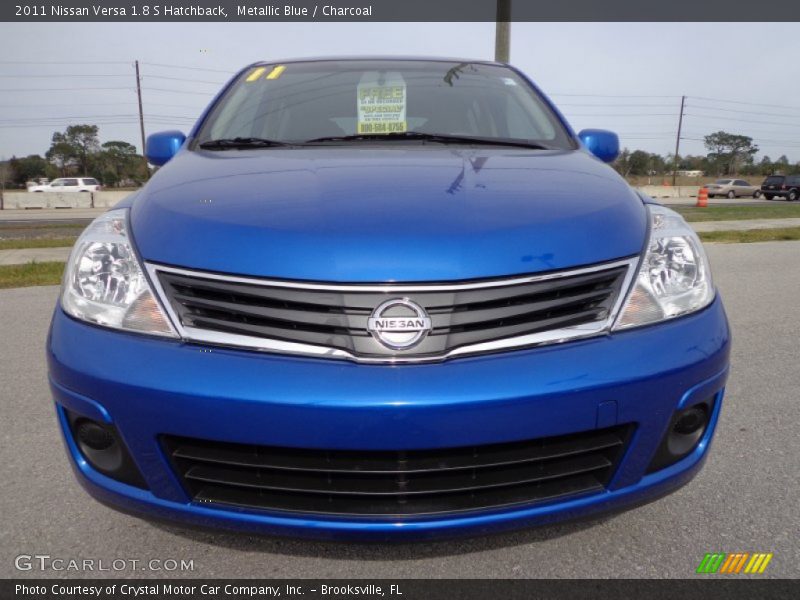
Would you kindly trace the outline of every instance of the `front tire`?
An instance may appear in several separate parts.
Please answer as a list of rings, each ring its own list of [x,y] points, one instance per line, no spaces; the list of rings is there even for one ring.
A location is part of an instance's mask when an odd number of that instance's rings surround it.
[[[788,193],[787,198],[787,200],[791,202],[796,201],[798,198],[798,191],[796,190],[792,190]]]
[[[773,195],[769,194],[765,194],[764,196],[766,200],[771,200],[775,197]]]
[[[736,197],[736,195],[734,191],[732,190],[727,193],[727,198],[730,199],[735,199]]]
[[[757,192],[754,192],[752,197],[755,199],[757,199],[761,198],[762,195],[760,191],[755,191]]]

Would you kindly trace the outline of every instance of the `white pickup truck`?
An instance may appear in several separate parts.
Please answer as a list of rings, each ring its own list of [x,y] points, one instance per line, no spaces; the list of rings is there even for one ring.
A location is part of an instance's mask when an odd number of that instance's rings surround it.
[[[41,185],[34,185],[27,188],[28,192],[91,192],[98,191],[101,187],[99,182],[95,178],[81,177],[76,177],[72,178],[62,178],[56,179],[49,183]]]

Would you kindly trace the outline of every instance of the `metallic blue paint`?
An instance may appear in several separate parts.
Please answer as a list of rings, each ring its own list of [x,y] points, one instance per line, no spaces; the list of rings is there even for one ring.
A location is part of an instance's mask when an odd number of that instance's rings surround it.
[[[48,340],[50,382],[68,453],[80,483],[97,499],[141,516],[254,532],[343,539],[407,539],[494,531],[596,514],[649,501],[688,482],[702,466],[721,411],[731,337],[720,298],[704,310],[669,322],[579,341],[423,365],[368,365],[203,346],[106,329],[73,320],[56,307]],[[175,131],[150,137],[160,142],[150,162],[172,159],[144,188],[119,205],[131,208],[132,236],[142,257],[153,262],[255,276],[336,282],[422,281],[462,280],[546,271],[641,255],[647,234],[645,199],[591,153],[607,160],[614,152],[614,135],[592,129],[578,137],[553,106],[575,142],[575,151],[532,151],[514,148],[467,148],[406,144],[210,152],[190,150],[191,141],[219,94],[184,142]],[[626,423],[636,424],[636,432],[606,492],[513,508],[434,518],[382,519],[330,517],[208,507],[191,503],[157,441],[160,433],[242,443],[328,449],[429,449],[547,437]],[[115,425],[150,488],[146,491],[121,483],[95,471],[81,456],[69,432],[65,410]],[[676,464],[651,474],[644,474],[676,409],[714,398],[711,422],[696,450]]]
[[[74,321],[59,309],[55,310],[48,350],[52,391],[58,406],[95,418],[107,413],[122,435],[151,490],[147,492],[114,481],[98,473],[83,461],[65,430],[69,449],[82,483],[95,497],[145,516],[169,518],[190,523],[272,533],[361,538],[412,537],[439,532],[478,532],[577,517],[645,501],[683,484],[697,471],[708,447],[721,404],[728,364],[729,330],[720,299],[701,312],[663,324],[582,341],[426,365],[382,366],[280,356],[206,347],[111,331]],[[622,423],[636,423],[637,432],[606,493],[510,510],[490,511],[441,519],[410,519],[395,523],[384,520],[302,517],[248,510],[219,510],[192,504],[174,476],[156,438],[161,433],[245,443],[331,449],[399,449],[432,448],[518,440],[562,434]],[[712,424],[698,449],[679,463],[651,475],[643,475],[675,409],[716,397]],[[617,405],[611,423],[602,407],[611,402]]]
[[[619,140],[618,135],[610,131],[597,129],[584,129],[577,134],[579,138],[585,146],[587,150],[604,162],[609,163],[613,162],[619,155],[620,150],[619,145]]]
[[[173,130],[156,133],[151,135],[146,139],[146,157],[149,163],[157,166],[161,166],[168,162],[179,150],[187,138],[181,131]]]
[[[279,278],[347,282],[458,280],[550,271],[638,255],[644,243],[648,217],[642,202],[622,178],[586,152],[513,149],[470,149],[397,143],[391,145],[300,148],[216,152],[183,150],[153,177],[132,207],[132,231],[144,260],[214,271]]]

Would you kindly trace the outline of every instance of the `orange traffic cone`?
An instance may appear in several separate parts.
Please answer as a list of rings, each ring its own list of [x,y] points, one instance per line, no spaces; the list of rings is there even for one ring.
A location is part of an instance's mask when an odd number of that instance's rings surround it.
[[[696,207],[708,207],[708,191],[706,187],[701,187],[698,192]]]

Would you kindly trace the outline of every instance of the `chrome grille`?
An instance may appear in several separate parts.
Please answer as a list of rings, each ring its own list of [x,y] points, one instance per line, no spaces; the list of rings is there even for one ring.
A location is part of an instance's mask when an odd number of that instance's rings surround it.
[[[369,361],[428,360],[563,340],[597,334],[607,329],[617,309],[632,270],[633,260],[584,269],[503,280],[488,280],[449,284],[371,284],[334,285],[265,280],[207,273],[154,265],[148,266],[171,314],[186,339],[269,350]],[[424,308],[431,320],[432,329],[414,348],[399,350],[384,346],[368,331],[368,321],[375,307],[392,298],[407,298]]]

